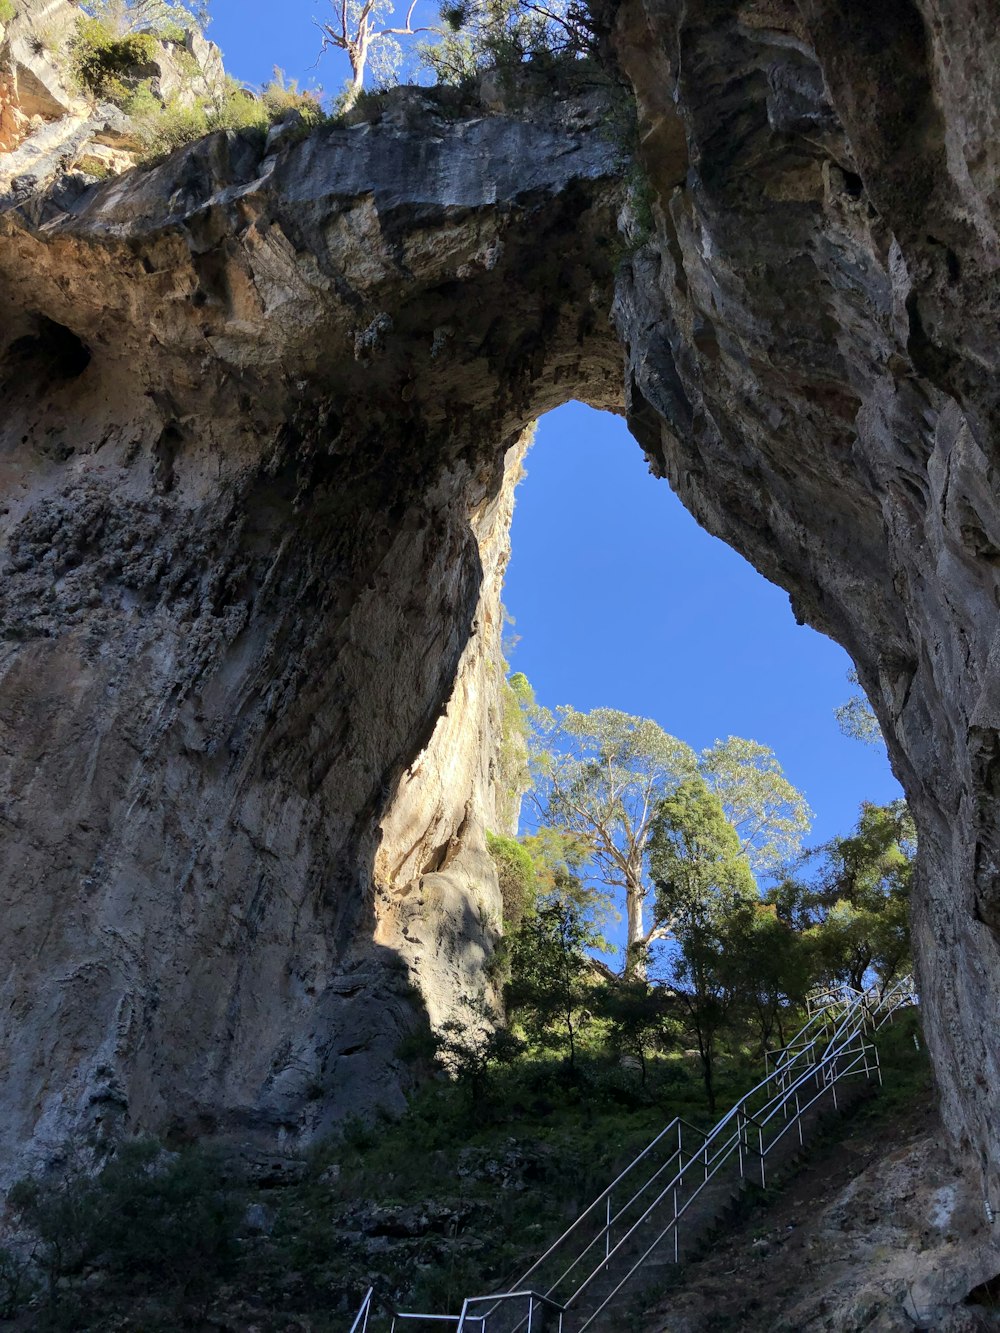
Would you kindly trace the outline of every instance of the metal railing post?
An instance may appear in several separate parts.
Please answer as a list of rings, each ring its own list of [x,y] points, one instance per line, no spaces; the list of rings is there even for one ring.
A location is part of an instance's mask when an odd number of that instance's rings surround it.
[[[766,1188],[765,1168],[765,1162],[763,1144],[763,1128],[758,1126],[758,1133],[760,1157],[761,1179],[761,1184],[762,1188]]]
[[[534,1305],[534,1299],[533,1295],[529,1295],[528,1314],[527,1333],[532,1333]]]
[[[744,1150],[743,1135],[745,1131],[744,1125],[741,1122],[741,1117],[739,1112],[737,1115],[737,1140],[739,1171],[740,1178],[745,1180],[744,1161]]]
[[[607,1200],[606,1215],[605,1240],[605,1268],[607,1268],[607,1263],[610,1253],[611,1210],[611,1196],[609,1195]]]

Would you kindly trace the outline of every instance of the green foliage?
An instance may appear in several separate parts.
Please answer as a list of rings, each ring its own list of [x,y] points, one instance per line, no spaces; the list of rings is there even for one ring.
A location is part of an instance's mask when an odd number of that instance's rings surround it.
[[[812,952],[812,971],[817,978],[832,982],[844,981],[860,989],[871,975],[884,986],[910,967],[909,898],[916,847],[915,828],[904,801],[897,801],[884,806],[863,802],[856,831],[848,837],[835,838],[810,854],[810,859],[822,858],[814,881],[808,882],[787,879],[768,894],[778,915],[801,931]]]
[[[498,759],[498,771],[494,787],[498,804],[498,815],[505,825],[515,828],[523,794],[531,782],[528,764],[528,744],[531,728],[531,718],[535,705],[534,695],[530,685],[523,673],[515,673],[501,685],[501,704],[502,710]]]
[[[756,873],[772,873],[797,852],[812,823],[812,812],[801,793],[787,780],[773,751],[759,742],[737,737],[730,737],[701,752],[698,767],[707,784],[720,799],[727,818],[738,834],[741,846]]]
[[[859,691],[850,697],[846,702],[835,709],[835,716],[842,733],[865,744],[872,745],[885,744],[878,720],[867,697],[860,691],[860,682],[856,668],[852,668],[848,675],[849,683],[859,687]]]
[[[720,798],[699,776],[688,779],[658,804],[648,840],[650,869],[656,885],[656,919],[670,934],[727,895],[735,900],[756,900],[756,882],[736,831],[727,819]]]
[[[610,921],[618,919],[612,895],[599,884],[588,881],[582,876],[590,855],[590,843],[583,835],[561,828],[542,826],[535,833],[521,836],[520,843],[530,855],[534,866],[536,895],[539,902],[548,905],[558,902],[572,902],[579,908],[585,921],[596,931],[601,929]]]
[[[86,13],[99,22],[114,38],[122,38],[132,34],[149,33],[174,40],[182,40],[186,29],[202,30],[207,22],[207,7],[203,5],[193,8],[167,0],[88,0],[82,7]]]
[[[860,988],[870,968],[884,985],[910,966],[909,898],[916,841],[914,825],[904,802],[898,801],[886,806],[863,803],[856,832],[848,838],[835,838],[822,849],[826,857],[819,888],[812,893],[812,905],[825,913],[821,925],[812,932],[820,965],[829,977],[848,980]]]
[[[170,1154],[150,1140],[122,1145],[110,1162],[96,1176],[77,1164],[54,1178],[26,1178],[11,1188],[7,1205],[36,1240],[36,1258],[44,1275],[50,1308],[66,1301],[86,1301],[78,1285],[85,1268],[98,1260],[121,1291],[147,1295],[160,1290],[186,1302],[203,1303],[221,1277],[231,1270],[238,1255],[237,1234],[239,1202],[220,1157],[197,1147]]]
[[[283,70],[275,65],[271,81],[263,88],[260,99],[267,110],[271,121],[275,123],[291,113],[296,113],[304,127],[308,130],[326,122],[328,118],[322,107],[319,94],[310,90],[300,90],[296,79],[287,80]]]
[[[16,12],[14,0],[0,0],[0,23],[7,25],[14,17]]]
[[[439,1041],[439,1055],[448,1071],[467,1093],[470,1115],[478,1121],[491,1111],[492,1075],[496,1069],[512,1064],[525,1049],[525,1043],[512,1031],[498,1022],[496,1017],[481,1000],[473,1008],[473,1021],[465,1023],[450,1019],[442,1025]]]
[[[650,889],[645,862],[647,842],[659,803],[697,770],[694,753],[687,745],[664,732],[654,721],[601,707],[585,714],[564,706],[553,715],[536,709],[533,745],[534,804],[543,825],[564,831],[588,849],[586,868],[592,878],[624,899],[629,950],[649,943],[642,915]]]
[[[542,1049],[560,1051],[571,1068],[576,1064],[580,1028],[593,993],[592,968],[586,951],[602,942],[576,903],[556,900],[525,920],[511,942],[511,977],[506,999],[534,1042]]]
[[[559,0],[544,6],[520,0],[446,0],[441,9],[442,26],[435,31],[435,39],[421,43],[417,48],[421,63],[440,83],[463,84],[485,69],[511,70],[531,61],[536,68],[559,59],[574,59],[595,53],[596,46],[591,15],[585,5]]]
[[[685,743],[665,733],[654,721],[603,708],[584,714],[564,706],[553,714],[536,707],[533,711],[532,768],[535,785],[531,797],[542,825],[571,837],[586,854],[576,866],[579,875],[622,897],[627,916],[627,968],[639,968],[651,945],[670,934],[670,915],[660,894],[651,925],[644,918],[652,896],[652,853],[672,857],[673,870],[657,872],[662,880],[674,882],[680,865],[706,864],[705,856],[694,849],[711,822],[716,840],[725,836],[727,852],[714,851],[711,859],[726,861],[731,875],[752,883],[752,869],[770,870],[797,849],[812,815],[803,797],[784,776],[772,751],[756,741],[732,737],[696,755]],[[704,804],[710,794],[715,802],[710,817]],[[696,821],[685,832],[684,821]]]
[[[143,146],[143,161],[153,161],[183,145],[220,130],[256,133],[263,136],[271,125],[292,111],[300,113],[302,134],[327,120],[315,96],[308,92],[300,93],[294,83],[286,84],[280,76],[265,88],[260,97],[255,97],[233,80],[227,80],[223,96],[218,103],[185,105],[175,99],[162,107],[147,89],[140,89],[127,106]]]
[[[155,58],[159,50],[157,37],[147,32],[118,35],[99,18],[90,18],[79,21],[72,45],[73,72],[83,88],[94,96],[125,107],[136,90],[136,81]]]
[[[503,905],[503,922],[505,931],[516,930],[526,913],[533,909],[535,896],[535,871],[531,855],[516,839],[486,832],[487,846],[497,870]]]

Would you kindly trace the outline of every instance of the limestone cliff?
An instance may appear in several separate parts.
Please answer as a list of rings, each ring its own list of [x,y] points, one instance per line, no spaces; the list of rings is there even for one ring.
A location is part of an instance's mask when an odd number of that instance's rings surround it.
[[[401,91],[374,122],[324,131],[272,154],[256,139],[217,135],[153,168],[95,187],[77,173],[9,209],[0,222],[3,470],[0,713],[5,916],[2,977],[4,1170],[85,1131],[247,1129],[303,1136],[354,1109],[397,1104],[407,1075],[394,1050],[421,1010],[437,1021],[486,989],[500,903],[482,832],[492,823],[502,578],[518,438],[531,417],[580,388],[601,407],[620,396],[620,352],[609,325],[618,165],[591,98],[565,100],[559,114],[455,118],[432,96]]]
[[[433,1018],[481,987],[497,903],[480,833],[490,819],[489,675],[505,517],[504,463],[527,420],[571,396],[628,412],[633,433],[695,514],[791,593],[798,614],[848,647],[877,709],[921,832],[916,931],[925,1014],[950,1131],[977,1161],[992,1208],[1000,1208],[998,876],[998,701],[997,302],[998,4],[899,0],[863,9],[840,0],[625,0],[605,13],[613,55],[637,92],[644,178],[627,208],[603,95],[549,92],[513,112],[404,89],[368,118],[283,146],[219,134],[149,169],[98,185],[74,171],[13,183],[0,225],[3,540],[0,810],[4,830],[3,1121],[15,1150],[118,1119],[134,1128],[254,1126],[305,1135],[359,1102],[398,1097],[395,1041],[412,1017],[413,981]]]
[[[919,880],[914,902],[916,949],[927,1032],[944,1101],[944,1123],[982,1167],[990,1207],[1000,1209],[1000,1051],[995,1032],[1000,973],[998,610],[1000,603],[1000,507],[997,490],[998,133],[1000,121],[997,6],[902,0],[863,9],[837,0],[688,0],[683,4],[626,0],[616,12],[616,46],[640,96],[644,156],[655,192],[653,237],[621,274],[615,311],[628,353],[629,424],[657,466],[704,525],[742,551],[764,574],[790,591],[796,614],[847,647],[875,708],[920,831]]]

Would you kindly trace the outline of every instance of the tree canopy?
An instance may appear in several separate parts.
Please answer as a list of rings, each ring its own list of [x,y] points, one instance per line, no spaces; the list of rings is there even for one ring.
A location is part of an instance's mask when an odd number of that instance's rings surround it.
[[[836,719],[842,733],[865,744],[874,745],[885,742],[877,717],[866,695],[861,691],[859,677],[856,669],[852,668],[848,674],[848,681],[859,688],[846,702],[834,710]]]
[[[813,814],[803,795],[789,782],[772,750],[757,741],[732,736],[703,751],[699,759],[699,769],[707,785],[719,798],[726,816],[738,835],[741,849],[757,874],[771,874],[798,852],[803,837],[811,827]]]
[[[698,769],[694,753],[685,743],[665,733],[654,721],[601,707],[585,714],[564,706],[554,714],[540,713],[534,750],[535,787],[531,795],[543,825],[570,833],[587,852],[586,871],[598,882],[623,897],[627,923],[627,948],[646,948],[658,932],[655,924],[648,926],[643,915],[650,889],[646,863],[648,839],[662,801]]]
[[[86,13],[99,20],[116,36],[120,37],[135,33],[146,32],[161,34],[189,28],[203,29],[207,21],[207,4],[189,5],[168,0],[88,0],[82,7]]]
[[[849,836],[834,838],[808,854],[803,865],[819,863],[813,880],[786,879],[767,895],[780,916],[803,932],[813,949],[815,974],[828,982],[845,982],[859,989],[873,979],[885,986],[910,965],[909,900],[916,849],[916,835],[912,818],[903,800],[883,805],[867,802],[861,805],[857,827]]]
[[[752,887],[755,870],[768,873],[796,850],[812,816],[803,797],[785,777],[773,752],[758,742],[732,737],[696,755],[689,745],[665,732],[655,721],[602,707],[586,713],[564,706],[552,713],[533,706],[532,769],[534,786],[530,796],[541,827],[572,839],[577,858],[575,872],[585,882],[596,883],[622,905],[625,914],[627,967],[636,967],[654,942],[671,934],[671,913],[663,909],[662,894],[654,901],[651,855],[655,846],[661,862],[673,855],[673,869],[658,876],[666,882],[685,882],[708,872],[705,855],[689,856],[700,839],[716,839],[714,874],[724,862],[728,874]]]

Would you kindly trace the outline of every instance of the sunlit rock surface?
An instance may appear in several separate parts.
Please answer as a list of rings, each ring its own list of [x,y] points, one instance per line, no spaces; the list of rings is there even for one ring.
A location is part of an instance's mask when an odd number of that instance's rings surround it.
[[[325,131],[269,157],[257,139],[215,136],[157,167],[95,187],[70,176],[0,218],[0,327],[3,331],[0,772],[4,899],[2,1006],[4,1169],[86,1130],[237,1130],[308,1136],[345,1113],[399,1104],[409,1073],[396,1048],[414,1022],[456,1017],[489,988],[501,904],[483,830],[506,831],[493,799],[500,742],[500,590],[521,432],[533,415],[580,391],[599,407],[621,405],[620,350],[610,327],[618,158],[587,99],[565,101],[558,115],[456,119],[423,94],[401,92],[376,123]]]

